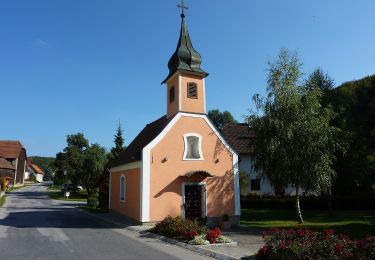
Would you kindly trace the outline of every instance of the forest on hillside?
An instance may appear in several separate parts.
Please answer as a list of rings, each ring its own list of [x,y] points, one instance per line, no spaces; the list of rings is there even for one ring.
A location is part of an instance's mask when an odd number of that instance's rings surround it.
[[[346,146],[346,152],[343,154],[338,154],[334,167],[337,173],[337,177],[334,183],[333,189],[334,193],[343,195],[355,192],[363,192],[373,190],[375,182],[375,75],[371,75],[358,80],[347,82],[334,89],[328,96],[329,101],[337,115],[333,123],[342,130],[342,139]]]

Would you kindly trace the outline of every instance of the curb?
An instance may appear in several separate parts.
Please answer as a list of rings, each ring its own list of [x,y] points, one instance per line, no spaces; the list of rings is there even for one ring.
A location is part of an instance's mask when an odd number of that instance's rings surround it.
[[[136,229],[129,226],[126,226],[116,221],[111,220],[107,218],[100,216],[100,214],[95,214],[84,210],[77,207],[78,210],[96,218],[107,222],[126,229],[133,232],[144,235],[147,235],[153,238],[157,239],[166,243],[178,246],[196,253],[217,259],[222,260],[236,260],[241,259],[221,253],[212,251],[207,249],[208,246],[196,246],[181,242],[177,240],[146,231],[140,231]],[[215,247],[220,247],[218,246],[227,247],[237,247],[237,242],[230,243],[218,245],[215,245]]]

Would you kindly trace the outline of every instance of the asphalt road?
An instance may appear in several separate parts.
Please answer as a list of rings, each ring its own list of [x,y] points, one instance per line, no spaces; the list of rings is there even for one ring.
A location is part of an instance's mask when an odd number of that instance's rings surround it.
[[[0,210],[0,259],[119,259],[211,259],[176,246],[166,244],[156,239],[144,237],[138,234],[99,220],[79,210],[70,202],[52,200],[47,196],[46,187],[42,185],[33,185],[25,187],[7,195],[7,202]]]

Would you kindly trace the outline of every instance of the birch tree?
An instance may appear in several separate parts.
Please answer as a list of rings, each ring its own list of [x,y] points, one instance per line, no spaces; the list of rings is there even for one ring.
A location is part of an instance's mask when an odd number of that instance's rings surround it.
[[[269,63],[266,96],[254,95],[253,100],[256,106],[257,111],[251,111],[248,120],[249,125],[255,130],[257,136],[254,168],[269,180],[274,187],[279,186],[286,187],[291,184],[296,190],[295,200],[298,222],[303,224],[303,219],[300,206],[300,196],[301,190],[319,192],[328,190],[332,184],[335,173],[332,167],[336,146],[336,136],[338,129],[329,125],[334,113],[329,107],[322,107],[320,103],[322,95],[321,89],[306,87],[306,80],[303,80],[302,65],[297,55],[282,48],[277,60]]]

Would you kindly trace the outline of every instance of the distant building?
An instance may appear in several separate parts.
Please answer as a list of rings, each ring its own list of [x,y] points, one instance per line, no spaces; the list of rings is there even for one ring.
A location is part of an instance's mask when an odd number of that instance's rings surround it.
[[[29,157],[27,159],[27,170],[25,173],[25,181],[34,181],[34,180],[40,183],[43,181],[43,177],[44,173],[40,168],[38,165],[32,163],[32,159],[33,158]]]
[[[6,178],[10,179],[9,184],[13,186],[20,185],[24,185],[24,176],[26,168],[26,150],[23,146],[19,141],[5,141],[0,140],[0,178]]]
[[[249,185],[241,189],[241,195],[246,195],[250,193],[256,193],[260,195],[275,195],[275,189],[266,178],[261,178],[260,174],[253,169],[255,149],[255,143],[256,135],[254,131],[250,128],[248,124],[244,123],[231,123],[225,125],[222,130],[222,134],[231,147],[235,150],[239,157],[239,171],[247,175],[249,181]],[[278,192],[278,193],[288,195],[292,195],[295,191],[293,188],[289,187],[284,190]]]

